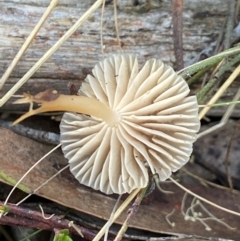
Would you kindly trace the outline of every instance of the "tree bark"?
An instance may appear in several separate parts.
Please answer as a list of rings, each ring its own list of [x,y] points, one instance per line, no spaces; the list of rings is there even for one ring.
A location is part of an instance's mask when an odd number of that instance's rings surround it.
[[[116,35],[114,17],[113,1],[106,1],[103,19],[103,33],[104,57],[113,53],[133,53],[138,55],[141,63],[152,57],[158,58],[173,66],[175,60],[173,48],[172,13],[170,0],[144,0],[138,1],[122,0],[118,1],[117,10],[118,28],[120,37],[121,47],[119,47]],[[81,82],[91,70],[96,63],[103,58],[101,51],[100,34],[101,9],[98,9],[63,45],[34,75],[16,94],[28,91],[32,93],[37,93],[48,88],[54,88],[64,93],[69,93],[67,85],[70,80],[79,86]],[[0,77],[4,72],[42,15],[50,1],[46,0],[33,1],[29,0],[18,0],[6,1],[0,0]],[[227,1],[223,0],[210,1],[206,0],[185,0],[183,16],[183,39],[184,61],[187,65],[197,53],[215,41],[224,23],[228,7]],[[59,3],[41,29],[6,83],[0,93],[1,98],[36,62],[76,21],[95,1],[66,0]],[[11,100],[1,108],[1,110],[22,111],[25,107],[13,106]]]

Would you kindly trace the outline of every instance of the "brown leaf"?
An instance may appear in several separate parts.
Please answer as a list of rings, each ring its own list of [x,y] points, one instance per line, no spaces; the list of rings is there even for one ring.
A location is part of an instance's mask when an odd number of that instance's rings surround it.
[[[211,237],[218,237],[225,238],[240,239],[240,230],[231,230],[213,221],[207,223],[213,228],[211,232],[206,231],[202,225],[198,222],[184,221],[183,217],[180,212],[181,203],[183,192],[178,188],[172,184],[165,185],[163,189],[168,189],[175,192],[173,195],[165,195],[155,191],[149,196],[145,198],[136,216],[131,223],[131,227],[158,233],[157,236],[161,236],[159,233],[172,235],[189,234]],[[79,211],[107,220],[115,203],[115,199],[111,196],[106,196],[91,189],[78,184],[69,172],[65,172],[54,179],[39,190],[38,195]],[[0,170],[17,180],[40,158],[52,148],[36,142],[16,134],[6,129],[0,128]],[[22,183],[27,186],[32,190],[56,173],[58,166],[62,166],[67,163],[59,149],[49,156],[26,177]],[[199,186],[193,186],[192,190],[210,200],[231,209],[237,209],[237,204],[233,201],[236,200],[239,204],[240,195],[236,195],[234,200],[230,193],[221,190]],[[207,207],[213,214],[219,218],[224,218],[224,221],[233,227],[239,227],[240,217],[228,214],[211,207]],[[172,228],[165,220],[166,215],[170,213],[174,207],[177,211],[169,218],[176,223],[176,227]],[[119,223],[123,222],[127,212],[124,212],[118,221]]]

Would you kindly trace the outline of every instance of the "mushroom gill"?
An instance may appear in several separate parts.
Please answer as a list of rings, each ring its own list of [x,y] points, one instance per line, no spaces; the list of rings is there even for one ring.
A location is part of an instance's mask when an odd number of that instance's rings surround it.
[[[16,104],[30,103],[29,111],[16,120],[15,124],[32,115],[44,112],[61,111],[68,111],[64,115],[60,124],[62,149],[70,164],[70,170],[79,182],[107,194],[116,193],[130,193],[133,189],[145,187],[149,180],[149,170],[154,174],[158,174],[161,181],[165,180],[174,172],[183,166],[189,159],[192,149],[192,145],[196,138],[196,134],[200,126],[198,118],[198,104],[195,96],[188,96],[189,88],[185,80],[176,74],[172,68],[164,64],[160,60],[152,59],[146,62],[143,67],[139,70],[137,58],[132,55],[115,55],[102,61],[93,68],[93,75],[88,75],[77,96],[63,95],[54,90],[47,90],[36,95],[24,94],[24,98],[17,100]],[[40,107],[33,110],[33,102],[37,103]]]
[[[69,112],[65,113],[60,124],[62,149],[65,156],[70,162],[70,170],[80,183],[108,194],[115,193],[130,193],[133,189],[145,187],[149,180],[149,169],[153,174],[158,173],[161,181],[165,180],[174,172],[183,166],[189,159],[192,149],[192,144],[196,139],[196,135],[200,125],[198,118],[198,104],[195,96],[188,96],[189,88],[185,80],[176,74],[171,67],[156,59],[148,60],[139,71],[138,59],[132,55],[113,55],[97,64],[93,69],[93,75],[88,75],[78,94],[94,101],[94,105],[100,115],[95,115],[88,111],[81,111],[81,105],[88,109],[87,102],[75,104],[79,106],[69,108]]]

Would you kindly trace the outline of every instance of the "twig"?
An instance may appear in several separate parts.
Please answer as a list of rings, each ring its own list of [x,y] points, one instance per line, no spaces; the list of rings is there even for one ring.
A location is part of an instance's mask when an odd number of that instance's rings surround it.
[[[142,189],[135,189],[121,205],[118,209],[114,215],[114,217],[112,219],[112,223],[117,219],[129,204],[140,191]],[[92,241],[99,241],[104,234],[108,226],[111,225],[109,222],[107,222],[98,233]]]
[[[8,204],[8,214],[10,214],[6,216],[2,216],[0,220],[0,224],[4,225],[29,227],[46,230],[51,230],[52,232],[55,228],[58,229],[69,229],[70,232],[74,234],[79,235],[77,231],[73,228],[69,226],[70,221],[66,219],[63,219],[58,216],[54,216],[49,219],[47,219],[43,217],[41,212],[34,211],[23,207],[19,207],[11,204]],[[82,234],[83,234],[85,239],[92,240],[96,234],[95,230],[88,229],[78,225],[76,225],[79,230],[81,230]],[[0,206],[4,206],[4,202],[0,202]]]
[[[187,67],[179,71],[178,70],[178,74],[185,79],[189,78],[190,77],[197,72],[209,66],[215,65],[215,64],[219,63],[222,59],[231,55],[236,54],[240,52],[240,50],[239,46],[232,48],[218,54],[207,59],[200,61],[197,63]]]
[[[0,126],[11,130],[15,132],[16,133],[42,143],[54,145],[58,145],[60,142],[60,135],[55,133],[51,132],[44,131],[30,128],[20,124],[13,126],[11,121],[0,120]]]
[[[183,8],[183,0],[172,0],[172,9],[173,27],[173,32],[174,50],[176,60],[177,70],[181,69],[184,67],[183,56],[183,51],[182,34],[183,23],[182,25],[183,18],[182,16]]]
[[[41,188],[47,184],[58,175],[69,167],[69,164],[68,164],[56,173],[53,175],[39,186],[26,196],[16,204],[17,206],[24,202],[27,199],[34,194],[36,194],[37,191]]]
[[[117,208],[119,205],[119,203],[121,199],[122,195],[119,195],[119,196],[115,204],[109,219],[107,223],[107,226],[104,237],[104,241],[107,241],[108,239],[108,235],[109,229],[111,225],[113,222],[114,221],[112,221]]]
[[[211,67],[212,69],[212,66],[208,66],[210,67],[207,67],[201,70],[195,74],[190,78],[189,78],[187,82],[190,87],[195,81],[199,80],[201,76],[203,76]]]
[[[232,34],[234,26],[234,13],[236,2],[231,0],[228,0],[229,10],[229,11],[226,27],[225,33],[224,46],[224,50],[228,49],[230,47]]]
[[[197,95],[198,102],[201,104],[206,96],[209,92],[209,91],[213,89],[213,88],[216,84],[220,77],[234,65],[240,62],[240,54],[236,55],[231,61],[225,63],[214,76],[201,90]]]
[[[117,235],[114,241],[118,241],[122,240],[123,236],[128,228],[129,225],[131,220],[136,213],[140,205],[140,204],[144,197],[147,190],[148,186],[144,188],[143,188],[137,196],[137,197],[132,206],[129,210],[128,213],[128,215],[122,226]]]

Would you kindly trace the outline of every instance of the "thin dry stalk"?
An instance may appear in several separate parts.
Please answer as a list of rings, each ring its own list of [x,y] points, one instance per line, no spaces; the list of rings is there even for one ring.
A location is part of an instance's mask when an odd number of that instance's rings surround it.
[[[67,165],[60,170],[55,174],[48,179],[35,189],[29,194],[17,203],[16,206],[18,206],[31,196],[35,194],[36,194],[36,192],[44,186],[48,184],[48,183],[62,172],[68,168],[69,168],[69,164]]]
[[[176,185],[183,190],[189,194],[206,203],[214,207],[231,214],[238,216],[240,216],[240,213],[238,212],[233,211],[216,204],[196,194],[183,186],[172,178],[170,177],[169,179]]]
[[[119,46],[121,49],[121,44],[120,39],[118,26],[117,11],[117,0],[114,0],[114,14],[115,28],[117,40]]]
[[[107,222],[98,233],[92,241],[99,241],[102,237],[106,231],[107,227],[112,224],[113,222],[117,221],[116,220],[127,207],[129,204],[135,197],[140,191],[142,189],[138,189],[134,190],[122,204],[118,209],[114,215],[113,219],[112,217],[112,222],[111,224],[110,224]]]
[[[206,186],[210,186],[220,189],[228,191],[231,191],[228,187],[222,186],[215,183],[213,183],[202,178],[194,174],[189,171],[188,171],[184,166],[181,170],[187,174],[188,175],[199,181],[202,185]],[[239,194],[239,191],[235,190],[232,190],[233,193]]]
[[[59,144],[41,158],[24,174],[14,186],[11,190],[4,203],[4,205],[6,205],[10,197],[14,191],[17,187],[28,174],[42,161],[50,154],[53,152],[63,144]]]
[[[84,23],[84,21],[88,19],[94,11],[100,7],[103,1],[104,0],[97,0],[83,15],[83,16],[79,18],[77,22],[58,40],[44,55],[43,57],[39,59],[35,65],[22,77],[0,100],[0,107],[6,103],[24,83],[26,83],[31,76],[51,57],[53,53],[55,53],[64,42]]]
[[[231,106],[230,104],[223,116],[219,124],[216,125],[211,127],[204,131],[198,134],[198,135],[197,139],[201,138],[206,135],[217,130],[218,129],[219,129],[225,125],[229,119],[232,113],[233,112],[236,105],[237,104],[232,104]],[[239,88],[236,94],[233,99],[233,102],[239,100],[240,96],[240,90]]]
[[[41,18],[33,30],[24,43],[8,68],[5,72],[0,80],[0,88],[1,90],[3,86],[12,72],[15,66],[16,66],[20,59],[27,49],[36,35],[39,31],[43,24],[57,4],[58,4],[59,0],[52,0]]]
[[[127,218],[126,219],[123,224],[116,237],[114,240],[114,241],[118,241],[122,240],[122,239],[124,235],[127,230],[130,223],[130,222],[135,214],[136,214],[139,207],[145,195],[148,188],[148,186],[144,188],[138,193],[138,194],[136,199],[133,204],[131,208],[129,209]]]
[[[217,92],[211,99],[207,104],[207,105],[211,105],[215,103],[221,96],[226,89],[230,86],[235,79],[236,79],[240,72],[240,64],[233,72],[226,81],[219,89]],[[212,107],[207,106],[200,112],[199,117],[199,119],[202,119],[205,115],[210,109]]]
[[[102,7],[101,17],[100,32],[101,49],[103,57],[104,59],[104,51],[103,36],[103,20],[104,14],[105,4],[105,0],[103,0]]]

